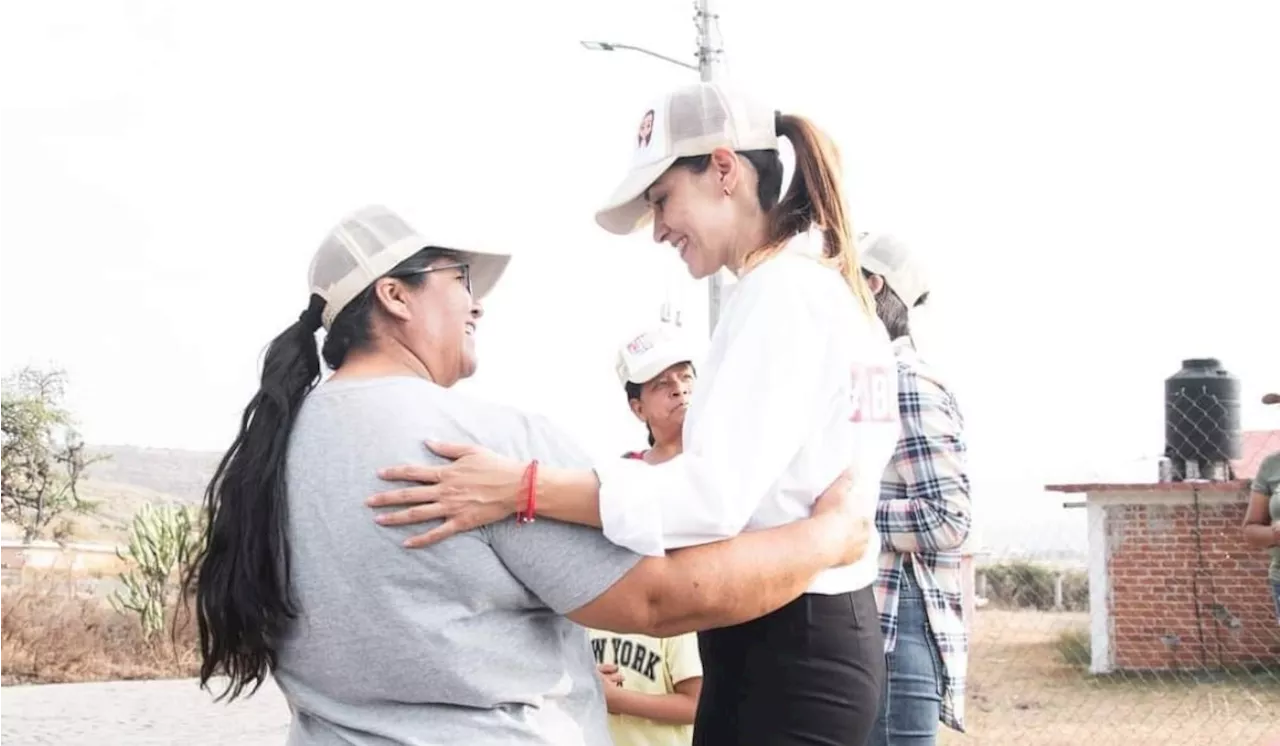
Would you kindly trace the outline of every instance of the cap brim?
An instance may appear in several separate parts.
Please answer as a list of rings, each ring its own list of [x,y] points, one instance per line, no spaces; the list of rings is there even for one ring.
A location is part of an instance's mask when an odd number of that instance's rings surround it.
[[[1262,397],[1262,403],[1268,405],[1280,404],[1280,393],[1268,393]]]
[[[873,249],[879,241],[884,239],[884,234],[870,233],[859,239],[856,242],[860,267],[872,273],[884,276],[892,270],[883,264],[874,253]]]
[[[696,367],[697,364],[692,354],[678,353],[651,362],[642,368],[631,373],[624,382],[642,385],[657,377],[669,368],[677,364],[688,363]]]
[[[494,288],[505,272],[510,260],[510,255],[470,250],[454,249],[469,264],[469,274],[473,298],[480,300],[486,297]]]
[[[632,169],[609,200],[606,206],[596,212],[596,221],[606,231],[619,235],[626,235],[634,232],[646,224],[650,218],[652,211],[650,206],[644,198],[645,192],[674,164],[678,157],[672,156],[650,164]]]

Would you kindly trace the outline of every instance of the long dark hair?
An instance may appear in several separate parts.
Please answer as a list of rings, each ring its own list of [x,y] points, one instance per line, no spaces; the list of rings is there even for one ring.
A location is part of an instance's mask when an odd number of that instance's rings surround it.
[[[875,295],[877,315],[884,325],[891,340],[911,336],[909,310],[903,300],[885,281],[880,291]],[[925,292],[917,300],[913,307],[920,307],[928,300],[929,293]],[[862,273],[865,279],[869,280],[874,274],[863,268]]]
[[[823,232],[825,256],[836,266],[868,314],[874,313],[874,299],[860,270],[851,222],[846,211],[846,203],[842,184],[839,153],[833,141],[806,117],[778,113],[775,118],[776,133],[791,142],[795,155],[796,172],[784,196],[781,191],[783,176],[783,165],[778,150],[741,151],[737,153],[750,163],[757,172],[757,198],[768,219],[768,237],[765,245],[746,257],[743,268],[748,268],[776,252],[792,237],[815,226]],[[671,166],[688,168],[702,174],[711,164],[711,155],[681,157]]]
[[[320,360],[314,335],[321,325],[324,300],[313,294],[306,311],[268,345],[263,361],[259,389],[242,413],[239,433],[219,464],[205,494],[205,524],[203,549],[183,583],[189,595],[194,587],[201,657],[200,682],[203,689],[214,675],[225,675],[231,680],[218,698],[236,699],[249,686],[251,696],[277,664],[276,645],[288,622],[297,617],[297,606],[291,592],[287,527],[286,452],[291,430],[304,399],[320,380]],[[332,370],[341,366],[349,353],[366,347],[373,341],[372,314],[376,301],[373,283],[337,314],[323,344],[323,360]],[[408,258],[387,274],[417,288],[426,280],[422,270],[446,253],[429,247]]]

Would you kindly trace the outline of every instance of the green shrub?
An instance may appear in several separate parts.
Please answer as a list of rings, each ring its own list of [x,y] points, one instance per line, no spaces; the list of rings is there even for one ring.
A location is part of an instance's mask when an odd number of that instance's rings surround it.
[[[111,603],[120,612],[131,612],[137,616],[145,636],[149,639],[165,627],[167,609],[171,608],[181,579],[198,554],[203,535],[201,524],[202,513],[195,507],[181,506],[164,506],[155,508],[145,503],[134,517],[130,529],[127,553],[117,552],[121,559],[131,562],[131,569],[119,576],[125,588],[112,593]]]
[[[1089,607],[1089,589],[1087,572],[1083,570],[1070,570],[1065,572],[1063,592],[1063,604],[1066,611],[1087,611]]]
[[[1070,629],[1060,633],[1055,645],[1064,662],[1073,667],[1088,667],[1091,661],[1091,641],[1088,629]]]
[[[986,597],[996,606],[1015,609],[1026,608],[1041,610],[1053,610],[1055,606],[1055,583],[1059,574],[1063,575],[1063,609],[1071,611],[1088,610],[1088,584],[1087,573],[1082,570],[1059,570],[1031,562],[1015,560],[984,567],[979,570],[986,576]]]

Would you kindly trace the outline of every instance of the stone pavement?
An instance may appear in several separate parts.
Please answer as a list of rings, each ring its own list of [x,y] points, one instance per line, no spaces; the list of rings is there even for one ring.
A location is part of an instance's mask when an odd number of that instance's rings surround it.
[[[212,702],[212,695],[199,689],[194,679],[0,687],[0,740],[6,746],[57,744],[64,746],[105,746],[109,745],[152,746],[180,744],[187,746],[283,746],[289,723],[288,707],[278,689],[269,680],[253,697],[230,704]]]

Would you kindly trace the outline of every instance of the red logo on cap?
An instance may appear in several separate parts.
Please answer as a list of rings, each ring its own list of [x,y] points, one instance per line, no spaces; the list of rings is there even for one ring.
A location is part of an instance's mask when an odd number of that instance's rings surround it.
[[[638,355],[653,348],[653,345],[647,333],[638,337],[628,344],[627,349],[628,353],[632,355]]]

